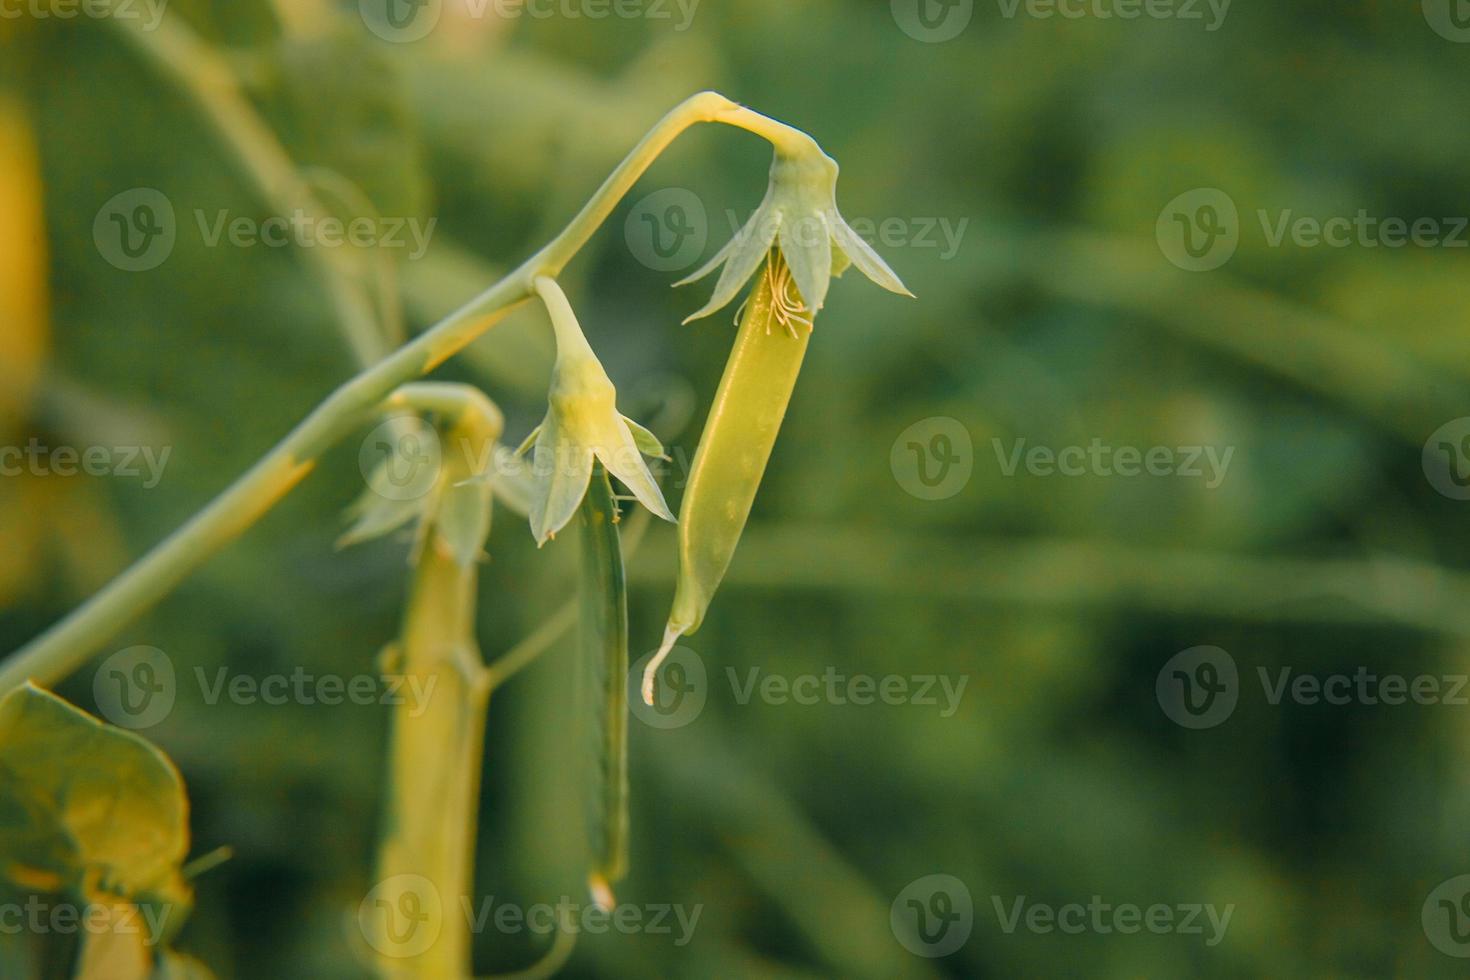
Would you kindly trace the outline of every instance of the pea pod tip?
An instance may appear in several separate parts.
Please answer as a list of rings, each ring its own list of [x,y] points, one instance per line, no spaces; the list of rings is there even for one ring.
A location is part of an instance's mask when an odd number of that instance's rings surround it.
[[[654,706],[654,688],[657,671],[684,632],[682,628],[670,624],[666,629],[661,646],[645,668],[642,683],[642,695],[645,705]]]

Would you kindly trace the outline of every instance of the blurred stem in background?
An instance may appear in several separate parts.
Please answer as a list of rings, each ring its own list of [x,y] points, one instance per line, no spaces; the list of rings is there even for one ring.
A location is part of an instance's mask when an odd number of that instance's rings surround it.
[[[309,181],[299,172],[277,138],[247,99],[230,65],[175,15],[165,15],[154,30],[143,29],[135,20],[114,17],[106,19],[158,71],[175,83],[201,110],[264,200],[280,214],[304,213],[312,221],[319,221],[326,211],[311,191]],[[391,320],[375,309],[363,286],[366,279],[349,250],[309,248],[299,250],[326,290],[344,337],[360,364],[369,365],[386,356],[403,337],[381,326]]]
[[[387,915],[371,919],[381,930],[372,944],[380,954],[379,971],[383,977],[452,980],[471,974],[471,933],[459,902],[472,894],[478,802],[491,679],[475,639],[478,570],[483,546],[490,529],[492,498],[487,483],[475,480],[474,461],[488,457],[502,432],[503,420],[498,410],[474,389],[429,383],[405,386],[406,400],[437,409],[454,450],[447,455],[431,507],[423,516],[400,641],[383,652],[383,673],[403,676],[414,694],[393,708],[384,801],[384,825],[377,858],[377,893],[387,904]],[[408,930],[406,941],[396,931],[398,909],[435,918]]]

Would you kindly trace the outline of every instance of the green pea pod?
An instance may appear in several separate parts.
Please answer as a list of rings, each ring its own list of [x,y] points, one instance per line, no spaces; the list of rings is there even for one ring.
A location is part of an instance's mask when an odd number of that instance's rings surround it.
[[[739,318],[739,330],[698,445],[679,514],[680,570],[673,605],[661,648],[645,669],[642,692],[645,702],[652,704],[655,673],[679,637],[697,631],[738,544],[783,420],[809,342],[811,327],[781,253],[773,250]]]
[[[625,577],[616,504],[605,468],[596,463],[586,496],[580,505],[582,532],[580,645],[592,705],[590,715],[596,719],[592,784],[597,788],[589,797],[589,828],[592,840],[592,864],[588,885],[599,906],[610,911],[615,904],[611,887],[626,873],[628,861],[628,706],[626,690],[628,667],[628,621]]]

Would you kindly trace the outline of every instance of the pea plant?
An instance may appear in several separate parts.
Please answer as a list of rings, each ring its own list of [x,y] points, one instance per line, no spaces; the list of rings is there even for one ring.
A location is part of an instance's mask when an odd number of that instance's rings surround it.
[[[82,909],[103,923],[135,918],[148,928],[0,932],[0,976],[120,980],[210,976],[205,965],[170,949],[191,904],[190,880],[223,857],[209,854],[188,864],[187,800],[179,773],[164,755],[136,734],[103,724],[45,690],[82,666],[116,633],[242,533],[309,475],[327,449],[373,424],[432,426],[447,450],[428,491],[407,501],[384,491],[394,460],[384,459],[351,511],[345,545],[413,529],[401,630],[381,655],[381,669],[410,677],[435,693],[426,710],[393,707],[373,894],[360,911],[366,956],[381,977],[452,980],[472,975],[470,926],[454,911],[471,892],[485,723],[492,695],[549,644],[526,644],[487,664],[476,643],[476,576],[496,509],[524,517],[539,547],[575,525],[580,542],[579,657],[596,686],[597,767],[589,782],[588,890],[595,903],[611,908],[614,888],[628,868],[628,624],[623,552],[648,518],[623,516],[631,503],[678,527],[679,576],[663,642],[641,681],[642,697],[653,703],[660,664],[678,639],[698,630],[741,537],[832,279],[852,266],[884,289],[908,295],[894,271],[845,223],[836,205],[837,164],[806,134],[709,91],[688,98],[656,123],[559,234],[512,272],[416,338],[390,349],[392,305],[325,259],[315,259],[364,366],[211,503],[80,607],[0,665],[0,901]],[[557,279],[649,166],[681,133],[698,123],[721,123],[762,137],[774,148],[769,190],[751,220],[689,282],[719,271],[711,298],[690,321],[727,309],[747,286],[732,350],[698,443],[677,518],[646,461],[665,453],[657,436],[620,412],[617,393]],[[490,394],[470,385],[423,379],[519,306],[543,306],[556,344],[545,418],[515,449],[504,442],[504,417]],[[309,182],[287,180],[290,164],[204,47],[182,27],[167,21],[160,31],[128,38],[182,86],[250,168],[263,192],[317,208]],[[401,932],[382,908],[428,920],[422,929]],[[545,963],[569,951],[560,938]]]

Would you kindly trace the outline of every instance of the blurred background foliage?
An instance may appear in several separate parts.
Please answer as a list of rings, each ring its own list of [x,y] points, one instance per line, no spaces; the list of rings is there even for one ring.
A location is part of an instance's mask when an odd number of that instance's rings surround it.
[[[218,49],[296,164],[345,176],[385,215],[439,219],[429,253],[398,268],[409,328],[424,328],[546,240],[658,116],[688,93],[710,87],[813,133],[844,166],[840,199],[848,217],[969,220],[959,249],[878,246],[921,300],[904,302],[852,276],[833,289],[741,552],[694,648],[711,670],[711,700],[694,724],[667,732],[633,723],[633,868],[620,899],[705,906],[688,947],[654,935],[582,936],[567,976],[1453,976],[1459,967],[1424,941],[1419,906],[1436,883],[1467,870],[1466,708],[1268,705],[1256,669],[1443,675],[1470,672],[1462,505],[1436,494],[1420,472],[1423,440],[1470,404],[1465,253],[1444,249],[1270,248],[1252,227],[1255,210],[1440,218],[1466,214],[1470,131],[1458,127],[1466,51],[1429,31],[1415,3],[1237,4],[1216,33],[1185,21],[1006,18],[984,3],[959,39],[927,45],[904,35],[884,2],[705,0],[686,32],[666,20],[458,17],[416,44],[387,44],[366,31],[353,3],[173,0],[168,9]],[[45,238],[0,241],[0,427],[10,443],[172,446],[164,481],[21,476],[0,480],[0,648],[16,649],[182,522],[355,369],[325,296],[298,251],[203,246],[192,213],[272,214],[198,107],[105,24],[0,19],[0,203],[16,229],[39,203]],[[198,909],[179,942],[225,977],[361,977],[349,917],[370,884],[386,715],[382,708],[208,704],[184,682],[174,712],[148,734],[180,764],[192,798],[195,851],[230,844],[236,857],[199,881]],[[361,673],[396,630],[406,575],[402,540],[335,552],[343,508],[362,489],[354,442],[331,454],[299,492],[113,644],[163,648],[181,671]],[[702,299],[635,261],[622,230],[634,201],[664,186],[693,189],[712,216],[708,254],[760,199],[769,151],[741,133],[694,130],[654,168],[568,273],[568,289],[635,418],[686,392],[690,423],[661,433],[689,455],[734,332],[723,317],[679,327]],[[520,904],[583,895],[567,839],[579,832],[569,642],[559,644],[492,704],[477,878],[481,894]],[[571,594],[575,545],[535,550],[525,525],[500,513],[482,579],[481,640],[488,657],[511,648]],[[1004,934],[990,902],[1234,903],[1228,937]],[[1005,477],[993,446],[1033,445],[1235,446],[1227,480]],[[737,704],[723,671],[821,672],[968,676],[962,707]],[[507,409],[513,443],[541,416],[551,337],[538,313],[518,314],[437,375],[479,383]],[[1246,689],[1234,718],[1207,732],[1174,727],[1154,703],[1155,673],[1172,654],[1202,643],[1232,652]],[[938,871],[961,877],[976,899],[976,931],[961,951],[935,962],[910,956],[889,933],[888,905],[909,881]],[[1153,241],[1164,203],[1201,185],[1228,192],[1248,229],[1231,264],[1207,276],[1176,270]],[[157,270],[123,273],[98,256],[91,225],[104,201],[140,185],[165,192],[181,216],[177,248]],[[975,440],[975,474],[960,495],[936,503],[909,496],[889,471],[890,446],[908,425],[934,415],[960,419]],[[671,592],[673,534],[656,526],[631,562],[634,658],[656,641]],[[541,955],[544,939],[489,931],[477,939],[477,969],[504,972]],[[59,687],[74,703],[94,707],[89,669]],[[45,291],[24,270],[41,259]]]

